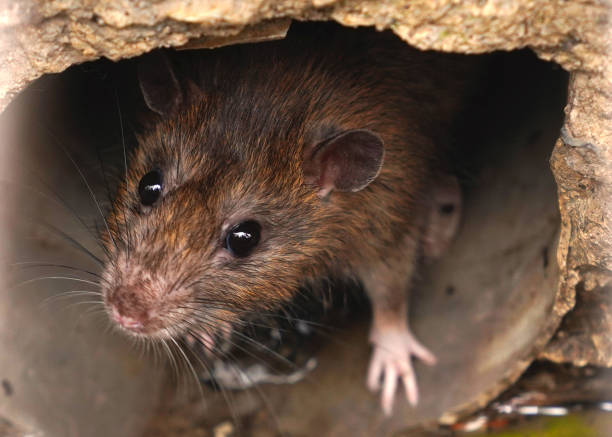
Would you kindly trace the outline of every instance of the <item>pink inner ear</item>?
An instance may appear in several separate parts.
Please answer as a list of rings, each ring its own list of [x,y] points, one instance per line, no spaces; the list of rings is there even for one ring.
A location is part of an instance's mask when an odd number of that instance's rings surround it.
[[[304,160],[304,174],[307,183],[315,184],[320,187],[319,196],[324,197],[333,189],[340,191],[359,191],[371,183],[377,176],[382,166],[384,154],[384,145],[382,140],[378,135],[368,130],[356,129],[343,132],[318,144],[310,158]]]
[[[336,183],[334,182],[341,177],[341,169],[328,154],[324,154],[321,160],[321,176],[319,182],[322,190],[326,190],[326,194],[330,192],[331,190],[336,188]]]

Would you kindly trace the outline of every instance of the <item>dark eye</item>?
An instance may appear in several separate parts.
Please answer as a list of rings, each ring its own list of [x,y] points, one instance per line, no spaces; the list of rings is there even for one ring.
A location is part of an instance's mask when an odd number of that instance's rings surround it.
[[[225,247],[236,257],[247,257],[257,245],[260,240],[261,226],[256,221],[250,220],[240,223],[231,229],[226,236],[225,241]]]
[[[144,175],[140,181],[138,191],[141,203],[146,206],[150,206],[160,197],[162,190],[162,176],[161,172],[157,170],[153,170]]]

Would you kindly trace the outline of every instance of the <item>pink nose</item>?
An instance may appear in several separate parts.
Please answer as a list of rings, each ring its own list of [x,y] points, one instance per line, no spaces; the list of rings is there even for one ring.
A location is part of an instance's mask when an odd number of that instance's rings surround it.
[[[121,315],[115,306],[112,306],[112,316],[115,321],[116,322],[123,327],[129,330],[135,330],[137,331],[143,329],[143,323],[140,321],[132,317]]]

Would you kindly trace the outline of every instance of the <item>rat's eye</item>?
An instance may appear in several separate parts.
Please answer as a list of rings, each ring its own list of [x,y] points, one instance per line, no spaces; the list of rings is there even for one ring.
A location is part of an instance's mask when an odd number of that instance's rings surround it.
[[[257,245],[260,240],[261,226],[256,221],[248,220],[237,225],[230,230],[226,236],[225,241],[225,247],[236,257],[247,257]]]
[[[162,190],[162,173],[158,170],[153,170],[143,176],[139,183],[138,190],[141,203],[146,206],[150,206],[160,197]]]

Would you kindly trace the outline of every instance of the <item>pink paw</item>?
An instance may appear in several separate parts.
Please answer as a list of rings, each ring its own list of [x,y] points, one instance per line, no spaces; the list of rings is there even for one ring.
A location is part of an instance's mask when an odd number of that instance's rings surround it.
[[[232,332],[232,328],[229,322],[218,322],[218,326],[215,331],[204,328],[200,329],[194,328],[183,338],[189,347],[198,349],[207,355],[212,357],[218,355],[219,352],[225,352],[229,345]]]
[[[381,403],[383,411],[387,416],[391,415],[398,379],[403,383],[408,401],[413,406],[418,403],[418,390],[415,373],[411,361],[413,355],[429,365],[433,365],[437,362],[435,356],[417,340],[409,330],[405,328],[400,330],[396,329],[388,329],[384,331],[373,331],[370,339],[374,348],[368,372],[367,387],[374,392],[382,391]]]

